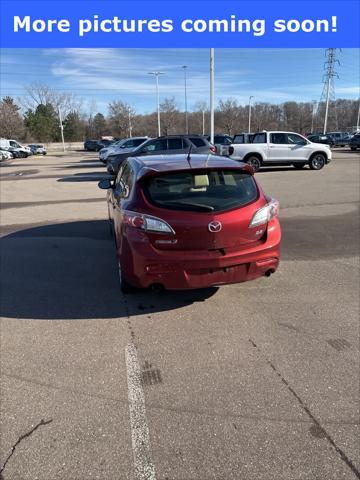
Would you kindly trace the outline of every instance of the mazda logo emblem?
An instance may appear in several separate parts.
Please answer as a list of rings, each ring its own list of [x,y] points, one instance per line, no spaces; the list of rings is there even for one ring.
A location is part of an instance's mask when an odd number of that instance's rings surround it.
[[[222,228],[222,226],[221,222],[217,221],[213,221],[208,224],[208,230],[213,233],[220,232]]]

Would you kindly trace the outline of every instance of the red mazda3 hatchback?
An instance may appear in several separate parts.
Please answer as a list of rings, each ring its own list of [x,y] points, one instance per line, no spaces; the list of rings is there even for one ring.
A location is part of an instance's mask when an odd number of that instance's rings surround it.
[[[194,289],[242,282],[270,275],[276,271],[279,263],[281,232],[278,217],[279,203],[264,194],[254,178],[252,168],[248,165],[213,155],[178,155],[142,157],[129,158],[122,166],[115,181],[101,180],[99,187],[108,190],[107,197],[110,221],[114,232],[122,291],[128,291],[132,288],[163,287],[167,289]]]

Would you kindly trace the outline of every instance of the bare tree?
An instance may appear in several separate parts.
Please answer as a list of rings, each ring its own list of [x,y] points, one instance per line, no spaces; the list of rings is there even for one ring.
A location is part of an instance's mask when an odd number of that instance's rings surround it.
[[[110,129],[113,135],[117,137],[124,137],[128,136],[129,130],[129,121],[133,121],[132,120],[136,113],[133,107],[127,103],[119,100],[120,101],[114,101],[109,104],[109,123]]]
[[[239,129],[238,125],[241,114],[240,106],[237,100],[232,98],[225,100],[220,100],[219,104],[217,109],[216,122],[224,131],[224,133],[231,135],[235,133],[235,130]]]
[[[194,111],[190,114],[189,119],[190,130],[194,133],[201,134],[206,134],[208,127],[208,119],[209,111],[207,103],[204,101],[199,101],[194,104]]]
[[[82,106],[82,102],[80,99],[76,98],[74,94],[66,92],[59,92],[52,89],[47,84],[37,83],[33,83],[33,84],[25,88],[27,94],[23,99],[21,103],[25,109],[34,111],[40,105],[51,105],[58,112],[60,108],[63,118],[71,112],[75,111],[80,112]]]
[[[181,116],[176,104],[174,96],[170,98],[165,98],[163,102],[160,104],[161,118],[161,123],[163,132],[166,136],[174,132],[174,128],[176,125],[178,129],[181,124]]]

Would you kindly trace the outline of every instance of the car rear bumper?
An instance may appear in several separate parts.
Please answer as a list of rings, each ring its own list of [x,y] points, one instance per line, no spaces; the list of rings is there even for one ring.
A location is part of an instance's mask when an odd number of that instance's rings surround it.
[[[174,290],[207,288],[208,287],[244,282],[274,273],[279,266],[281,232],[279,223],[276,218],[269,223],[267,238],[264,242],[259,242],[256,246],[223,254],[218,252],[200,251],[196,252],[161,250],[157,250],[149,243],[136,241],[132,238],[130,242],[125,242],[126,246],[119,258],[125,275],[130,284],[140,288],[147,288],[155,284]]]

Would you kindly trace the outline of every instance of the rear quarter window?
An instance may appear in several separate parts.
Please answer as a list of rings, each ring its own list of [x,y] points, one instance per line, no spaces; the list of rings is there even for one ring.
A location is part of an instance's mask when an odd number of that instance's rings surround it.
[[[244,135],[235,135],[234,140],[233,138],[233,143],[236,144],[241,144],[245,143],[244,140]]]
[[[255,134],[253,139],[252,143],[266,143],[266,133],[257,133],[259,134]]]
[[[241,207],[254,201],[258,198],[258,192],[256,184],[252,176],[246,172],[239,170],[208,170],[204,171],[191,171],[163,174],[143,180],[142,187],[146,197],[150,203],[162,208],[187,211],[212,212],[216,212],[225,211]]]
[[[200,138],[192,137],[188,139],[197,147],[201,147],[206,146],[206,144],[204,140]]]

